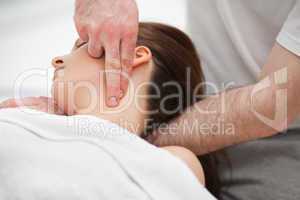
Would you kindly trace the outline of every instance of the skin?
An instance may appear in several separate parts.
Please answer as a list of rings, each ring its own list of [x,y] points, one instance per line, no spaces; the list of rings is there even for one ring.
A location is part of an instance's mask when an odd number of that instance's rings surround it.
[[[66,115],[87,115],[93,115],[113,122],[123,127],[122,123],[127,122],[129,124],[125,128],[129,129],[132,132],[141,132],[143,127],[138,125],[143,123],[145,116],[142,111],[146,111],[146,99],[140,98],[140,95],[147,95],[147,88],[145,84],[150,80],[150,76],[153,69],[151,51],[146,47],[140,46],[135,49],[135,58],[133,64],[133,69],[130,81],[131,81],[131,86],[120,100],[120,104],[116,107],[111,107],[106,105],[105,100],[106,87],[105,82],[105,60],[104,56],[99,59],[92,58],[88,53],[88,44],[76,42],[76,46],[70,54],[54,58],[52,64],[55,69],[52,90],[52,95],[59,108],[63,110]],[[140,85],[145,85],[142,87],[137,87]]]
[[[240,88],[220,93],[194,105],[184,114],[176,120],[170,123],[170,127],[177,127],[176,130],[158,130],[150,140],[158,146],[175,145],[180,145],[188,148],[198,155],[204,154],[240,143],[260,138],[272,136],[281,131],[285,130],[291,122],[295,119],[299,112],[299,100],[297,87],[300,86],[300,79],[298,75],[300,70],[299,57],[285,49],[276,43],[268,59],[263,67],[262,74],[257,83]],[[111,26],[111,32],[116,31],[117,33],[131,30],[136,31],[136,25],[132,30],[128,26],[124,29],[124,23],[119,26],[113,26],[122,18],[127,19],[125,23],[135,24],[137,20],[136,14],[138,9],[134,6],[123,6],[126,5],[133,5],[134,0],[113,0],[115,1],[103,0],[101,1],[77,0],[77,8],[89,8],[90,13],[85,9],[81,9],[82,13],[76,11],[75,16],[79,29],[84,23],[79,23],[80,16],[87,16],[92,21],[84,20],[89,25],[93,24],[97,27],[101,27],[103,21],[106,21],[108,26]],[[273,98],[276,97],[278,89],[287,89],[286,97],[287,115],[274,120],[275,127],[268,125],[258,118],[253,111],[263,114],[271,119],[273,115],[284,111],[283,108],[276,108]],[[192,124],[196,121],[207,126],[218,122],[221,126],[230,124],[234,129],[234,134],[224,136],[223,132],[213,130],[205,131],[198,127],[192,130],[186,129],[186,124]],[[283,68],[287,68],[288,82],[284,85],[277,85],[275,79],[275,72]],[[107,30],[98,28],[101,32],[93,31],[96,29],[88,29],[84,31],[78,30],[83,39],[87,39],[86,35],[91,35],[97,33],[107,33]],[[251,101],[251,95],[255,89],[264,86],[266,77],[271,81],[271,86],[259,92]],[[102,12],[93,12],[93,8],[101,9],[104,13],[114,13],[112,20],[104,14],[97,18],[98,13]],[[110,42],[116,51],[120,37],[115,37]],[[118,85],[119,80],[110,80],[107,85]],[[111,7],[97,7],[102,3],[111,5]],[[123,7],[127,7],[126,12],[119,12]],[[89,41],[96,46],[100,46],[98,42]],[[205,112],[213,110],[213,113],[208,114]],[[81,34],[83,32],[90,34]]]
[[[104,57],[97,59],[91,57],[88,53],[88,44],[77,41],[71,53],[67,55],[57,57],[52,60],[52,64],[55,69],[52,88],[52,94],[53,98],[41,97],[31,97],[18,100],[14,99],[5,101],[0,104],[0,108],[12,108],[21,106],[25,106],[42,111],[55,114],[68,115],[91,115],[113,122],[135,134],[141,133],[144,129],[144,122],[146,118],[147,104],[147,99],[142,97],[147,95],[147,84],[150,80],[152,71],[154,70],[151,51],[146,47],[142,46],[136,47],[132,73],[128,90],[121,99],[118,106],[112,108],[105,103],[105,61]],[[178,158],[186,164],[194,174],[200,183],[204,185],[205,183],[204,173],[200,162],[195,154],[186,148],[175,146],[169,146],[161,148]]]
[[[178,127],[171,130],[165,129],[156,131],[153,138],[149,138],[150,141],[160,147],[169,146],[182,146],[192,151],[198,155],[202,155],[231,146],[248,141],[272,136],[283,130],[287,129],[288,125],[298,116],[300,107],[299,104],[299,97],[298,86],[300,86],[300,79],[298,75],[300,72],[300,58],[279,45],[275,44],[266,63],[263,68],[259,81],[255,84],[227,91],[211,97],[197,103],[193,106],[179,118],[170,123],[170,127]],[[276,110],[274,98],[279,89],[287,89],[287,113],[286,117],[277,119],[273,122],[279,126],[275,129],[262,122],[253,112],[253,108],[259,113],[261,113],[272,118],[276,112],[280,112],[280,108]],[[234,134],[229,135],[225,135],[221,132],[210,130],[207,134],[207,130],[203,130],[198,127],[191,129],[187,129],[186,125],[191,125],[195,122],[208,125],[219,122],[221,126],[231,124],[234,128]],[[45,99],[35,98],[25,98],[23,104],[44,109]],[[274,76],[277,71],[286,68],[287,72],[287,83],[279,85],[275,82]],[[250,97],[253,90],[263,85],[266,78],[271,80],[271,85],[254,96],[252,103]],[[14,107],[18,106],[17,101],[13,99],[3,102],[0,107]],[[222,103],[225,108],[225,113],[221,108]],[[216,111],[208,114],[207,111]],[[225,105],[221,102],[225,99]]]
[[[294,121],[299,114],[300,108],[299,104],[300,100],[299,94],[300,78],[300,58],[283,47],[276,43],[273,48],[267,61],[263,68],[262,73],[257,83],[237,89],[230,90],[208,98],[196,104],[179,118],[170,123],[170,127],[174,126],[178,129],[166,129],[157,131],[150,140],[158,146],[165,146],[174,145],[183,146],[191,150],[198,155],[206,154],[230,146],[260,138],[269,137],[287,129],[290,124]],[[200,124],[210,125],[218,122],[222,126],[231,125],[234,129],[233,134],[226,134],[222,131],[211,129],[207,131],[198,126],[192,130],[186,128],[186,124],[191,125],[196,122]],[[273,126],[269,125],[256,116],[253,110],[273,120]],[[278,83],[278,76],[283,68],[286,72],[287,78],[285,83]],[[265,86],[265,80],[269,80],[270,86],[258,92],[253,92],[257,89]],[[276,107],[276,102],[278,103],[281,98],[286,98],[286,102],[280,107]],[[287,110],[286,115],[281,115],[284,110],[285,106]],[[286,91],[286,94],[280,93],[280,90]],[[205,113],[208,111],[213,111],[215,112]],[[251,95],[253,98],[251,102]]]
[[[88,40],[88,51],[90,55],[96,58],[100,58],[105,51],[106,87],[106,102],[108,106],[113,107],[118,106],[120,96],[127,91],[128,85],[128,81],[122,74],[128,75],[131,71],[134,57],[134,51],[136,44],[138,29],[138,11],[136,3],[134,0],[76,0],[76,6],[74,20],[77,30],[82,41],[87,42]]]
[[[206,99],[194,105],[185,113],[182,116],[170,123],[170,127],[177,127],[177,129],[161,130],[156,131],[153,138],[148,139],[158,146],[182,146],[188,148],[196,154],[201,155],[230,146],[241,143],[260,138],[269,137],[288,128],[288,125],[296,118],[299,113],[299,95],[298,88],[300,85],[300,58],[286,49],[275,43],[268,59],[263,67],[262,73],[257,82],[254,84],[224,92]],[[136,42],[138,22],[137,9],[133,0],[98,1],[76,0],[75,23],[80,36],[83,41],[89,41],[89,53],[95,57],[100,57],[103,53],[103,48],[108,55],[105,68],[110,69],[115,69],[119,72],[122,63],[122,71],[128,74],[131,70],[130,63],[132,59],[133,45],[128,45]],[[119,105],[119,100],[113,99],[121,96],[119,88],[127,88],[127,83],[117,76],[107,73],[107,105],[111,107]],[[279,118],[275,118],[274,123],[277,127],[271,127],[258,118],[253,111],[264,114],[270,118],[278,113],[283,112],[283,108],[276,108],[274,99],[281,89],[287,90],[286,97],[287,115]],[[210,124],[218,123],[225,126],[229,124],[234,128],[234,134],[229,135],[225,135],[221,132],[211,129],[208,133],[197,126],[192,130],[186,128],[186,124],[192,124],[196,121],[200,124],[212,125]],[[33,107],[44,108],[39,104],[47,105],[48,98],[38,98],[26,99],[26,103],[22,103]],[[287,75],[287,82],[284,84],[277,84],[275,73],[282,69],[286,69]],[[264,87],[266,78],[270,80],[270,86],[262,90],[251,99],[252,93],[257,88]],[[0,107],[14,107],[18,105],[18,100],[9,100],[1,104]],[[113,17],[107,13],[115,13]],[[208,114],[206,111],[215,111]],[[183,155],[177,157],[183,158]],[[123,18],[127,20],[119,20]],[[106,36],[110,34],[110,38]],[[202,177],[198,177],[200,181]]]
[[[202,155],[237,144],[257,139],[272,136],[283,130],[287,129],[289,124],[296,118],[299,113],[299,96],[298,88],[300,85],[300,77],[298,76],[300,68],[300,60],[298,56],[290,52],[286,49],[275,43],[271,52],[263,67],[262,73],[257,82],[254,84],[224,92],[208,98],[202,101],[197,103],[193,106],[179,118],[170,123],[170,127],[177,127],[176,130],[159,130],[154,133],[154,137],[148,139],[158,146],[182,146],[188,148],[198,155]],[[287,116],[275,119],[274,124],[277,124],[275,128],[269,126],[256,116],[253,110],[271,118],[274,114],[282,112],[283,108],[276,108],[274,98],[280,89],[287,89],[287,99]],[[192,125],[195,121],[199,124],[209,125],[217,123],[221,126],[231,125],[234,129],[234,133],[229,135],[224,135],[222,131],[208,130],[203,130],[199,127],[192,129],[187,129],[187,124]],[[274,78],[277,71],[285,68],[287,71],[287,83],[282,85],[277,85]],[[269,79],[271,84],[269,87],[264,89],[254,96],[253,101],[250,98],[253,91],[257,88],[263,87],[265,83],[264,79]],[[17,100],[10,100],[2,103],[1,107],[12,107],[17,106]],[[33,98],[31,104],[29,100],[26,105],[35,104],[38,102],[45,102],[45,99]],[[135,12],[135,8],[130,8],[128,13]],[[118,16],[124,15],[128,12],[118,13]],[[89,1],[77,1],[83,4]],[[206,111],[215,111],[209,113]],[[122,4],[114,4],[117,6]],[[108,81],[107,85],[111,84]],[[108,88],[107,92],[111,91]]]

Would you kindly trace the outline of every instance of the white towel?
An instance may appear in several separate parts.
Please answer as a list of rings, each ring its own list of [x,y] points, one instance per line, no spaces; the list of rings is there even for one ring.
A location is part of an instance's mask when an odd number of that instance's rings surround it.
[[[160,200],[187,200],[214,199],[205,188],[201,185],[188,167],[180,160],[169,153],[154,146],[115,124],[92,116],[75,116],[69,117],[52,115],[25,109],[6,109],[0,111],[0,200],[42,200],[47,199],[54,200],[59,199],[66,200],[71,199],[96,200],[116,200],[120,199],[141,200],[147,199]]]

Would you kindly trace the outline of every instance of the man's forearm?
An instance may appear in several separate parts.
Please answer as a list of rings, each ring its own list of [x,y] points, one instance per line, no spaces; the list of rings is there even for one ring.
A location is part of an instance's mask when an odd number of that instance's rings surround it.
[[[300,83],[297,73],[300,65],[299,58],[289,53],[281,55],[287,51],[276,45],[266,65],[267,75],[260,81],[256,84],[221,93],[220,95],[214,96],[197,103],[185,112],[182,116],[171,123],[167,128],[163,128],[157,131],[157,136],[154,143],[159,146],[172,145],[179,145],[187,147],[199,155],[207,153],[240,143],[264,137],[272,136],[276,133],[285,129],[296,117],[299,112],[299,104],[297,99],[300,99],[296,92]],[[274,65],[272,70],[268,70],[268,65]]]
[[[184,146],[190,149],[198,155],[208,153],[235,144],[266,136],[269,131],[263,129],[260,121],[254,119],[255,117],[251,112],[251,104],[248,100],[251,92],[254,86],[246,87],[232,90],[213,97],[210,97],[196,104],[186,111],[182,116],[171,123],[166,127],[160,129],[155,144],[159,146],[163,146],[172,144]],[[251,127],[247,125],[252,124]]]

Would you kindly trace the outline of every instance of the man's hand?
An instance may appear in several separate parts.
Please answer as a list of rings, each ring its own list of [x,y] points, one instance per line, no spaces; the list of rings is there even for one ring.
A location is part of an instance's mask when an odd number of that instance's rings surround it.
[[[10,108],[25,107],[40,111],[52,114],[62,115],[64,114],[62,110],[59,109],[59,108],[53,99],[46,97],[26,97],[28,98],[18,99],[10,99],[0,103],[0,109]]]
[[[128,75],[130,74],[136,45],[138,30],[138,11],[137,6],[134,0],[76,0],[76,7],[74,19],[76,27],[80,37],[84,41],[88,42],[88,51],[90,55],[97,58],[103,55],[105,50],[106,79],[107,105],[113,107],[117,106],[119,104],[119,100],[127,90],[128,86]]]

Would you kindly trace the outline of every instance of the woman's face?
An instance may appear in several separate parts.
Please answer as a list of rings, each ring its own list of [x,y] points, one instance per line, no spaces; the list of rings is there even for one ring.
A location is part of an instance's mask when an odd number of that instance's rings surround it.
[[[142,46],[135,47],[135,56],[133,64],[133,69],[129,81],[129,86],[128,90],[120,102],[119,106],[113,108],[106,106],[105,95],[105,58],[92,58],[88,53],[87,48],[87,44],[82,45],[75,45],[75,47],[70,54],[60,57],[53,58],[52,64],[55,69],[52,88],[52,96],[60,109],[64,111],[64,114],[68,115],[83,114],[94,115],[121,125],[124,126],[124,121],[129,130],[135,133],[140,133],[143,129],[144,122],[147,110],[147,98],[149,82],[153,70],[152,55],[149,48]]]
[[[80,109],[92,109],[98,106],[99,102],[104,101],[104,93],[102,89],[104,82],[103,74],[104,70],[104,58],[99,58],[95,59],[89,56],[87,49],[87,44],[82,44],[82,45],[75,47],[70,54],[61,57],[57,57],[53,59],[52,64],[55,69],[52,88],[52,95],[54,99],[57,103],[60,108],[63,109],[66,114],[70,115],[75,114],[75,110]]]

